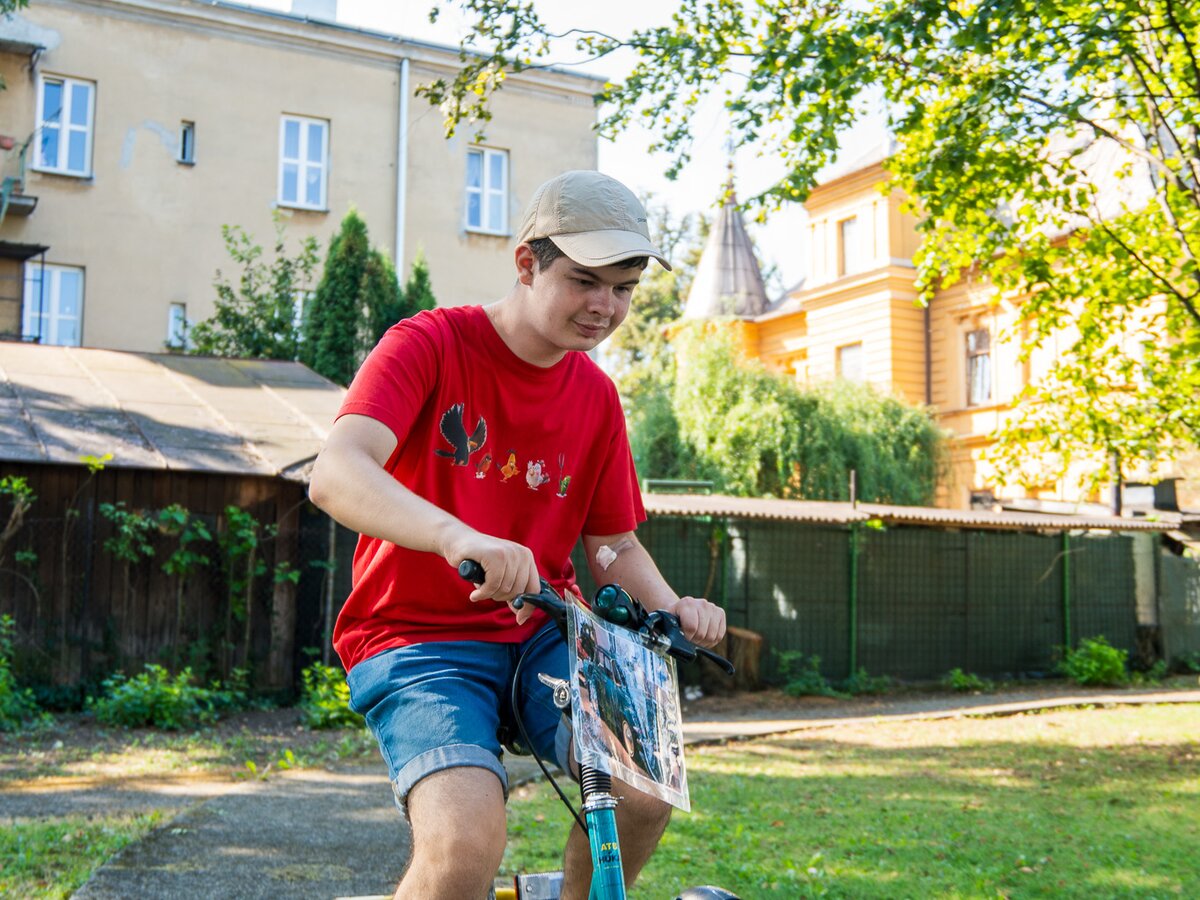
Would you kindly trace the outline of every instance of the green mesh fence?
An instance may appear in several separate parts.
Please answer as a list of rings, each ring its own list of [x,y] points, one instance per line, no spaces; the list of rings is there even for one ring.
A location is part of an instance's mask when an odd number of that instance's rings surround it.
[[[1136,648],[1137,617],[1136,608],[1136,585],[1132,539],[1125,535],[1071,538],[1072,563],[1071,622],[1070,636],[1072,645],[1077,645],[1081,639],[1103,635],[1115,646],[1134,652]]]
[[[709,598],[725,607],[730,624],[760,633],[765,640],[764,676],[774,675],[779,654],[791,651],[820,656],[822,672],[833,679],[847,676],[856,668],[913,680],[938,678],[954,667],[985,675],[1050,675],[1063,645],[1099,635],[1133,654],[1137,643],[1137,593],[1133,539],[1125,535],[1051,534],[894,526],[883,528],[676,516],[651,518],[638,534],[675,590]],[[1187,647],[1200,640],[1200,573],[1171,565],[1173,609]],[[594,590],[581,551],[574,558],[584,593]]]
[[[1172,662],[1195,655],[1200,654],[1200,561],[1163,553],[1159,561],[1160,584],[1159,601],[1160,621],[1164,646],[1164,655]]]

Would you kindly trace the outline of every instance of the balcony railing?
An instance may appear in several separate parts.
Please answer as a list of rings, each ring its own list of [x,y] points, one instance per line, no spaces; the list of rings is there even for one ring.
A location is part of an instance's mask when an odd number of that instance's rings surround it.
[[[37,206],[37,197],[25,193],[27,155],[36,132],[28,137],[15,151],[15,159],[7,159],[3,178],[0,182],[0,226],[8,215],[29,216]]]

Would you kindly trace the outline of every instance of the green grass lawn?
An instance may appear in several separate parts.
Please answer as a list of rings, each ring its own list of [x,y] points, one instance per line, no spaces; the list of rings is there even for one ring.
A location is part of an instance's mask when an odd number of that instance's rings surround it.
[[[4,861],[0,869],[0,897],[45,898],[67,898],[87,880],[93,870],[126,845],[141,838],[161,822],[159,813],[143,815],[95,818],[73,817],[11,825],[0,827],[0,858]]]
[[[691,749],[687,757],[693,812],[678,814],[632,896],[667,898],[686,885],[715,883],[748,898],[853,897],[889,898],[1133,898],[1200,897],[1200,714],[1193,705],[1076,710],[998,718],[840,726],[794,737]],[[557,868],[566,815],[546,784],[519,791],[512,802],[506,868],[532,871]]]

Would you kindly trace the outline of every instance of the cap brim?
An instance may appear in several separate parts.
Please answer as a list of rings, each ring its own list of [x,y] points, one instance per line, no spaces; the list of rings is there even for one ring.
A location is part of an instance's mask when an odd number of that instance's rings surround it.
[[[635,257],[653,257],[667,270],[673,269],[668,260],[643,236],[634,232],[619,230],[607,230],[590,232],[554,235],[549,238],[567,256],[575,262],[586,267],[598,267],[612,265]]]

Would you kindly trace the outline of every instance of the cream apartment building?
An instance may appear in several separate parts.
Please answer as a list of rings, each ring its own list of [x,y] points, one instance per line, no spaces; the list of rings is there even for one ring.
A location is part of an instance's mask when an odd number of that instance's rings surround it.
[[[809,275],[803,285],[764,313],[742,318],[743,339],[748,353],[803,383],[843,379],[868,382],[913,404],[929,406],[951,436],[949,468],[939,493],[939,504],[957,508],[1003,503],[1059,513],[1089,502],[1110,505],[1112,486],[1081,496],[1077,474],[1037,479],[1038,459],[1029,461],[1034,478],[1025,484],[1005,484],[987,458],[995,430],[1012,414],[1015,398],[1025,386],[1042,378],[1058,354],[1071,346],[1070,333],[1053,334],[1028,360],[1020,360],[1018,298],[999,297],[989,284],[968,279],[935,294],[927,306],[918,305],[913,259],[921,238],[899,192],[887,190],[888,176],[881,151],[849,165],[814,189],[807,200]],[[1141,475],[1144,479],[1177,478],[1178,501],[1191,509],[1200,506],[1200,460],[1188,458]]]
[[[240,225],[268,249],[273,239],[272,214],[283,215],[291,248],[310,234],[326,245],[351,205],[361,211],[375,244],[392,256],[403,279],[419,247],[425,249],[437,298],[444,305],[483,301],[503,293],[512,278],[511,242],[520,212],[538,184],[564,169],[597,167],[593,100],[599,80],[570,73],[542,71],[511,76],[495,100],[483,140],[467,125],[448,141],[442,134],[442,114],[413,93],[419,84],[457,69],[457,50],[350,27],[303,14],[316,9],[333,19],[336,0],[310,0],[287,15],[232,3],[185,0],[39,0],[0,23],[0,161],[5,182],[0,201],[0,335],[55,344],[153,352],[179,343],[181,325],[211,316],[215,270],[237,276],[223,248],[221,225]]]

